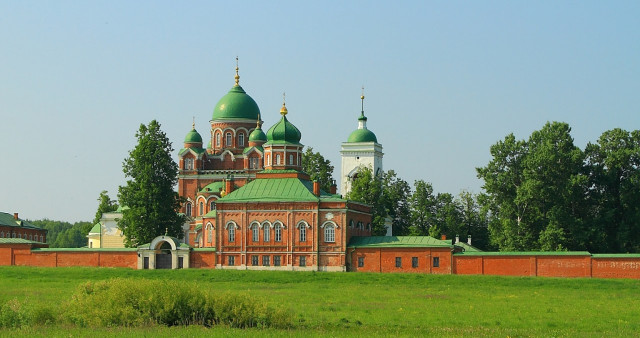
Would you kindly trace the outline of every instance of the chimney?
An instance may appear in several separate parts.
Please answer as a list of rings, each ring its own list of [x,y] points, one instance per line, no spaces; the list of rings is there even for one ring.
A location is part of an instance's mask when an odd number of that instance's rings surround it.
[[[335,179],[334,181],[333,179],[332,184],[330,188],[330,193],[332,194],[336,194],[337,192],[337,187]]]
[[[313,194],[317,196],[320,196],[320,183],[316,180],[314,180],[313,183]]]
[[[456,235],[455,240],[455,244],[458,244],[460,242],[459,239],[459,235]]]
[[[20,215],[18,213],[14,213],[14,220],[18,220],[19,219],[18,215]]]
[[[470,245],[471,245],[471,235],[468,235],[468,239],[467,244]]]
[[[225,190],[226,194],[230,194],[233,190],[233,180],[228,178],[228,179],[225,180]]]
[[[441,240],[446,240],[447,238],[445,234],[441,235]]]

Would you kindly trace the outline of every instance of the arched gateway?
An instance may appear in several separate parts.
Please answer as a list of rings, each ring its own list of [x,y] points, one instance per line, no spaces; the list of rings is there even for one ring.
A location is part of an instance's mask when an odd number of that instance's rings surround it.
[[[166,236],[158,236],[150,243],[138,247],[138,269],[172,269],[189,268],[190,247],[174,237]]]

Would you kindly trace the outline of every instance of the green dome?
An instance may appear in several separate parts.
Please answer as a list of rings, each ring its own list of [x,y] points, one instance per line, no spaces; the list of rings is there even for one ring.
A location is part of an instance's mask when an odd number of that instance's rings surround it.
[[[192,129],[186,136],[184,142],[185,143],[202,143],[202,138],[200,134],[194,129]]]
[[[354,142],[352,143],[361,142],[373,142],[377,143],[377,138],[373,132],[367,129],[357,129],[351,133],[347,141],[348,142]]]
[[[261,128],[257,128],[251,132],[249,136],[249,141],[252,142],[261,142],[259,141],[265,142],[267,141],[267,137]]]
[[[301,134],[297,127],[288,121],[285,115],[283,115],[280,121],[273,126],[269,129],[266,135],[270,143],[285,143],[300,144]]]
[[[235,84],[228,93],[219,100],[214,109],[213,113],[212,120],[223,119],[250,119],[254,121],[257,120],[260,112],[258,106],[254,100],[245,92],[241,86]]]

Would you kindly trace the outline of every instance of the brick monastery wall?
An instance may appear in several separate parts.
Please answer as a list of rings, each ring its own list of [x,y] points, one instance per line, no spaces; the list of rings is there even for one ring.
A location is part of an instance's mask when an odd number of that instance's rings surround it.
[[[452,255],[449,248],[357,248],[346,251],[351,271],[392,273],[396,272],[411,273],[479,275],[524,276],[564,277],[623,278],[640,279],[640,255],[592,255],[588,253],[572,255],[526,254],[504,254],[494,253],[466,255],[456,254]],[[122,267],[137,269],[137,251],[101,250],[77,250],[59,249],[31,250],[30,244],[0,245],[0,266],[14,265],[19,266],[60,267],[80,266],[97,267]],[[215,251],[193,250],[190,254],[190,267],[214,269],[217,263]],[[341,255],[322,255],[318,258],[325,264],[337,264],[342,260]],[[417,267],[412,266],[412,257],[417,257]],[[365,265],[358,267],[358,258],[362,258]],[[434,266],[434,257],[439,259],[439,267]],[[401,266],[396,268],[396,258],[400,258]]]

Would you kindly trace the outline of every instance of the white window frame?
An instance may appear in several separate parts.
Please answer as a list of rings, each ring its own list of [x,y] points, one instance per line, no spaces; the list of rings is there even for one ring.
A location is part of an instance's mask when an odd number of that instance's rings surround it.
[[[245,141],[244,133],[239,133],[238,138],[238,142],[240,147],[244,147]]]
[[[327,224],[324,228],[324,242],[331,243],[335,243],[335,229],[336,229],[335,225],[331,224]]]
[[[225,146],[228,147],[232,147],[232,133],[230,132],[226,132],[225,137]]]
[[[275,242],[281,242],[282,240],[282,224],[278,222],[274,226],[274,238]]]

